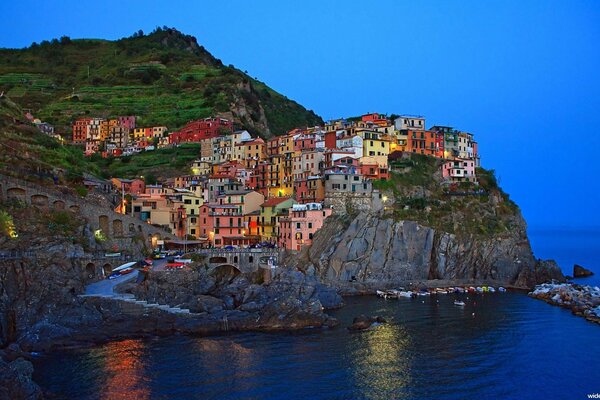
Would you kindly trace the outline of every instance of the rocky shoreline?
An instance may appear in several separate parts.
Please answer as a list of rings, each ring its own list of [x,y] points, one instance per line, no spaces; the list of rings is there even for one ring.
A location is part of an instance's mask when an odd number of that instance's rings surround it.
[[[550,304],[571,310],[574,315],[583,317],[589,321],[600,324],[600,288],[596,286],[587,286],[571,283],[564,283],[560,284],[552,283],[537,285],[529,294],[530,297],[544,301]]]

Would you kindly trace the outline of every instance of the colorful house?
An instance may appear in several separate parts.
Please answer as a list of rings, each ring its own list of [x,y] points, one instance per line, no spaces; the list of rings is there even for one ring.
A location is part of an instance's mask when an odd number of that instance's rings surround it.
[[[456,159],[452,160],[449,160],[443,163],[442,168],[442,177],[448,181],[457,182],[471,182],[476,183],[477,181],[475,169],[476,165],[475,161],[471,159]]]
[[[279,246],[291,250],[299,251],[302,247],[311,245],[314,235],[323,225],[326,218],[330,216],[332,212],[331,208],[323,208],[320,203],[310,203],[301,205],[294,205],[288,210],[288,215],[279,219],[280,225],[280,231]]]
[[[280,218],[288,215],[288,211],[294,203],[294,199],[289,197],[280,197],[278,198],[270,198],[263,203],[260,208],[260,223],[259,221],[261,241],[277,244],[280,232],[280,226],[279,222]]]

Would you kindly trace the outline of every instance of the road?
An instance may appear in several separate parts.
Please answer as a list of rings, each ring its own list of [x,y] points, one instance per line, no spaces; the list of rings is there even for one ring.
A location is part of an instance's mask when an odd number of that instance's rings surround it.
[[[92,295],[109,296],[115,294],[114,288],[121,283],[127,282],[136,278],[138,274],[136,271],[126,275],[120,276],[114,279],[104,279],[86,286],[84,295]],[[160,259],[158,260],[154,260],[152,268],[154,270],[164,270],[164,266],[166,265],[167,261],[166,259]]]

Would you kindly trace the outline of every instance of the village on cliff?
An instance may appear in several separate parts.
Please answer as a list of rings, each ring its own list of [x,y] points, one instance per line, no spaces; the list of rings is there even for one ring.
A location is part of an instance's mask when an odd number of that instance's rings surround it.
[[[452,185],[462,181],[477,186],[476,168],[480,166],[477,144],[471,134],[446,126],[433,126],[426,130],[425,117],[409,115],[387,116],[370,112],[359,117],[333,120],[321,126],[298,128],[268,140],[251,136],[247,130],[235,130],[232,121],[219,116],[192,121],[173,133],[164,126],[137,127],[135,116],[123,116],[112,119],[96,118],[80,118],[72,124],[72,143],[84,147],[87,157],[99,152],[104,158],[129,156],[142,152],[194,143],[199,144],[200,154],[190,167],[188,174],[166,179],[158,184],[146,184],[143,175],[135,179],[112,178],[109,183],[90,178],[84,182],[88,187],[118,194],[115,211],[132,215],[147,223],[164,229],[191,247],[232,247],[268,246],[296,250],[311,244],[313,236],[323,225],[325,219],[350,202],[356,206],[373,210],[384,208],[387,200],[372,184],[390,178],[388,163],[409,152],[439,158],[443,184]],[[55,137],[52,125],[34,120],[40,131]]]

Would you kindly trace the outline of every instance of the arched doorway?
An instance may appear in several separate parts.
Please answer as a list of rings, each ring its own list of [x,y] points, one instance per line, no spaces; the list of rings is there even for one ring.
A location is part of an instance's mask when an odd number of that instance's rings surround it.
[[[12,187],[14,188],[9,188],[7,191],[7,198],[8,200],[12,200],[26,202],[26,192],[24,189],[16,187]]]
[[[112,265],[108,263],[107,263],[103,265],[102,270],[105,277],[109,276],[112,272]]]
[[[121,220],[120,219],[115,219],[117,220],[113,220],[112,226],[113,224],[113,236],[116,237],[122,237],[123,235],[123,224]]]
[[[38,194],[36,194],[31,196],[31,203],[32,205],[42,209],[47,209],[49,205],[49,200],[47,196]]]
[[[55,211],[62,211],[65,209],[65,205],[64,201],[58,200],[57,200],[53,202],[53,207]]]
[[[108,216],[104,215],[101,215],[97,218],[99,218],[99,229],[103,232],[105,236],[109,236],[110,232],[109,227],[109,220]]]
[[[88,263],[85,268],[86,278],[89,279],[94,279],[96,276],[95,265],[92,263]]]

